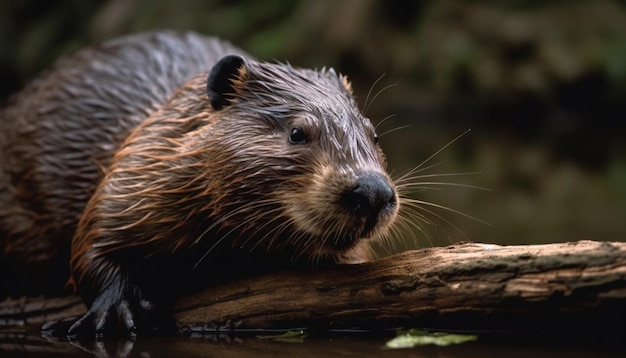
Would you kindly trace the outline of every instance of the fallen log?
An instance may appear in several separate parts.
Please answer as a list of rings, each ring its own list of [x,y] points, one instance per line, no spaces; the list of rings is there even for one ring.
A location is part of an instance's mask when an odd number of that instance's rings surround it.
[[[405,327],[416,327],[443,330],[522,332],[562,332],[571,330],[597,332],[598,327],[611,327],[625,333],[626,317],[626,243],[580,241],[559,244],[512,246],[470,243],[404,252],[365,264],[340,266],[330,269],[302,272],[281,272],[219,285],[180,299],[175,305],[174,318],[179,328],[192,332],[231,329],[243,331],[300,328],[315,330],[342,330],[361,329],[374,331]],[[36,326],[48,321],[81,314],[85,309],[76,296],[50,299],[40,298],[8,300],[0,304],[0,326]]]

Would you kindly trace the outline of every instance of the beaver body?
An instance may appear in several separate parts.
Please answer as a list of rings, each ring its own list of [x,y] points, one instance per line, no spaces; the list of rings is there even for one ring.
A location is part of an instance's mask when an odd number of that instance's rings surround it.
[[[68,277],[69,245],[79,219],[87,202],[104,174],[113,154],[131,130],[163,104],[173,92],[195,74],[209,70],[221,56],[243,52],[219,40],[190,33],[181,35],[169,31],[128,36],[111,40],[99,45],[82,50],[62,60],[11,99],[6,109],[0,113],[0,244],[3,250],[3,271],[16,274],[8,276],[9,281],[3,288],[14,294],[33,293],[56,293],[62,290]]]
[[[165,307],[182,290],[244,275],[292,267],[311,267],[333,262],[357,262],[369,260],[367,239],[383,235],[394,220],[399,207],[395,187],[385,171],[385,162],[372,124],[358,111],[347,79],[331,70],[314,71],[244,59],[244,52],[222,41],[193,34],[159,32],[124,37],[81,51],[61,62],[15,97],[1,115],[0,222],[3,268],[12,279],[7,286],[9,293],[35,293],[44,282],[46,290],[59,291],[68,277],[89,307],[88,313],[72,325],[69,334],[89,334],[115,331],[134,332],[156,308]]]

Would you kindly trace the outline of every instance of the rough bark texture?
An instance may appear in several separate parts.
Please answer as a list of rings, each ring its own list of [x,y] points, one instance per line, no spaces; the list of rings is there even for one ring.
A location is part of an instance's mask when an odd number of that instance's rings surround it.
[[[399,327],[417,327],[450,330],[525,332],[551,331],[560,332],[572,330],[593,332],[605,326],[624,333],[626,318],[626,243],[581,241],[572,243],[522,246],[503,246],[470,243],[405,252],[366,264],[344,266],[313,272],[284,272],[237,281],[210,288],[196,294],[181,298],[176,304],[174,316],[179,328],[210,329],[223,326],[240,329],[279,329],[299,327],[324,330],[360,328],[371,330],[381,330]],[[49,320],[80,314],[85,310],[76,297],[53,299],[27,299],[6,301],[0,305],[0,327],[10,325],[37,325]]]

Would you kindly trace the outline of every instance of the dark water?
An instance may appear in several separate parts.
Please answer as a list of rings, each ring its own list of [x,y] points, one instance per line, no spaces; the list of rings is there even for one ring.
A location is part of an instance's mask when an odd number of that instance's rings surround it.
[[[77,343],[62,341],[49,341],[42,338],[37,334],[13,333],[0,333],[0,357],[180,357],[340,357],[349,356],[372,357],[510,357],[626,357],[626,344],[617,342],[606,345],[598,342],[587,342],[583,340],[551,342],[548,336],[541,342],[509,337],[506,340],[480,337],[478,341],[448,347],[426,346],[408,349],[391,350],[384,347],[388,337],[307,337],[301,341],[285,342],[257,338],[253,336],[236,338],[223,336],[148,338],[140,338],[135,341],[108,341],[81,345]]]

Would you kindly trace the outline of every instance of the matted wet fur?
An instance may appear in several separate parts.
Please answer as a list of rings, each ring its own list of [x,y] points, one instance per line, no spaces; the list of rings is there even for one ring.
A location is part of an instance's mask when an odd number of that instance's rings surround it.
[[[121,49],[110,56],[94,56],[88,49],[63,62],[20,95],[3,116],[13,134],[24,132],[18,139],[2,139],[3,157],[10,164],[3,166],[0,194],[6,202],[0,211],[4,255],[22,263],[8,269],[28,266],[27,247],[32,241],[42,255],[67,258],[63,244],[72,236],[70,264],[72,282],[89,307],[89,312],[70,327],[69,335],[132,334],[139,328],[150,328],[150,311],[168,306],[170,300],[187,288],[277,269],[369,261],[369,240],[385,234],[397,215],[399,204],[395,186],[385,170],[385,162],[373,125],[358,111],[348,80],[331,69],[313,71],[276,63],[263,63],[230,54],[242,54],[238,49],[192,34],[155,33],[123,38],[103,45],[104,50],[117,41]],[[158,51],[163,41],[187,41],[191,38],[200,45],[167,47],[160,59],[150,60],[152,45]],[[76,85],[63,85],[78,79],[60,76],[78,63],[76,76],[88,79],[79,83],[89,91],[78,91]],[[170,80],[168,70],[187,68]],[[179,52],[193,60],[180,64]],[[45,138],[47,129],[54,141]],[[140,60],[131,54],[138,51]]]
[[[113,154],[132,129],[158,109],[177,89],[193,76],[209,69],[225,54],[244,54],[224,41],[191,33],[180,34],[162,31],[116,38],[82,50],[59,61],[9,100],[8,104],[0,113],[0,247],[2,255],[0,265],[4,282],[0,283],[0,297],[7,294],[63,294],[69,272],[70,242],[86,204],[103,176]]]

